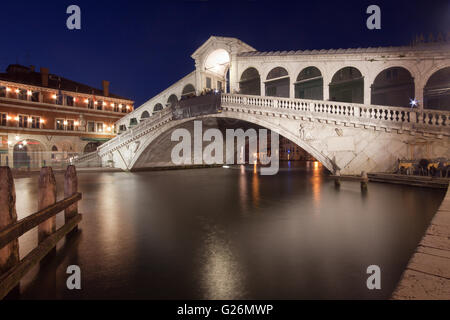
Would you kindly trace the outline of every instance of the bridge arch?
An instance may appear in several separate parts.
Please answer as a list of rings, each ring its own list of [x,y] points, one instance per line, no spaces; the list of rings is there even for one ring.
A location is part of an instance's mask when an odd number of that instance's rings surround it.
[[[145,120],[145,119],[150,117],[150,115],[148,111],[146,110],[142,112],[140,118],[141,121]]]
[[[249,95],[255,95],[260,96],[261,94],[261,77],[259,72],[256,68],[252,67],[249,67],[243,71],[240,77],[239,86],[239,90],[240,94]]]
[[[157,103],[154,107],[153,110],[153,114],[154,114],[159,111],[163,109],[163,105],[161,103]]]
[[[176,95],[175,94],[171,94],[168,99],[166,104],[169,108],[170,107],[178,102],[178,99]]]
[[[297,77],[296,82],[294,82],[294,86],[295,98],[317,100],[323,100],[323,84],[324,82],[322,72],[317,67],[313,66],[309,66],[302,69],[299,73]]]
[[[261,126],[274,132],[275,132],[296,144],[315,158],[325,167],[332,172],[339,169],[329,157],[318,150],[311,145],[305,140],[301,138],[297,130],[290,130],[284,127],[280,126],[275,122],[268,121],[254,115],[248,114],[243,114],[239,113],[235,115],[226,114],[228,115],[220,114],[212,114],[199,117],[195,119],[189,118],[181,120],[167,122],[164,125],[157,129],[157,134],[152,135],[140,141],[135,154],[127,166],[129,171],[130,170],[134,169],[140,158],[146,155],[147,150],[151,147],[152,143],[169,131],[185,123],[197,120],[212,118],[227,118],[236,120],[240,120]]]
[[[288,98],[290,97],[290,77],[288,72],[286,68],[279,66],[270,70],[267,75],[265,79],[265,96],[283,97]]]
[[[437,70],[432,73],[427,80],[424,87],[423,92],[423,105],[425,109],[432,109],[448,111],[450,110],[450,65]]]
[[[346,102],[353,103],[363,103],[364,99],[364,78],[360,70],[355,67],[351,66],[347,66],[342,68],[335,72],[329,84],[329,93],[330,101]]]
[[[406,67],[394,66],[385,69],[379,72],[375,78],[371,86],[371,104],[380,105],[404,107],[408,107],[411,99],[415,98],[415,84],[414,79],[411,73]]]
[[[195,96],[196,92],[194,85],[193,85],[189,83],[183,87],[183,89],[181,93],[181,97],[184,97]]]

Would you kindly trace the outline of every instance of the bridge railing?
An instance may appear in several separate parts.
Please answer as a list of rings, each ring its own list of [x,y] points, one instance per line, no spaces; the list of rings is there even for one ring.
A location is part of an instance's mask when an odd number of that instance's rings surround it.
[[[62,238],[76,229],[82,218],[78,211],[77,203],[82,197],[81,193],[77,192],[77,177],[75,167],[70,165],[66,171],[64,185],[64,199],[56,202],[56,181],[51,167],[45,167],[41,169],[38,190],[38,211],[20,220],[17,220],[16,207],[16,193],[12,173],[9,167],[0,167],[0,299],[4,298],[10,291],[18,286],[22,277],[51,252],[56,252],[56,245]],[[35,227],[38,227],[38,245],[20,261],[18,238]],[[64,209],[64,225],[56,230],[56,215]]]
[[[110,140],[98,147],[97,152],[100,154],[107,150],[113,149],[117,146],[141,134],[150,128],[154,127],[163,122],[170,120],[172,116],[171,108],[164,108],[148,118],[121,134]]]
[[[364,125],[382,126],[395,128],[414,129],[420,129],[424,131],[447,133],[450,126],[450,112],[434,110],[421,110],[410,108],[373,105],[328,101],[297,99],[273,97],[264,97],[247,95],[227,94],[222,94],[222,106],[232,106],[232,107],[257,109],[264,112],[274,111],[287,113],[300,116],[312,116],[326,120],[341,120],[348,121]]]

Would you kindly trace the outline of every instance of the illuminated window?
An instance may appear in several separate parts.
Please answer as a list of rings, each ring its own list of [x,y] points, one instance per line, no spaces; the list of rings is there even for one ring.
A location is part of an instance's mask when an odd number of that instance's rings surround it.
[[[94,109],[94,103],[93,99],[89,98],[88,101],[88,108],[90,109]]]
[[[36,116],[32,116],[31,119],[32,119],[31,123],[31,127],[34,128],[39,129],[41,124],[40,125],[41,121],[40,123],[40,117]]]
[[[39,102],[39,92],[37,91],[33,91],[31,95],[30,100],[33,102]]]
[[[70,96],[65,96],[66,101],[66,105],[69,106],[74,106],[74,97]]]
[[[64,130],[64,119],[56,119],[56,130]]]
[[[88,132],[95,132],[95,122],[91,121],[88,121],[87,126]]]
[[[97,124],[96,122],[96,132],[103,132],[103,124],[102,122],[98,122]]]
[[[27,100],[27,90],[25,89],[19,89],[18,95],[18,99],[23,100]]]
[[[28,127],[28,120],[30,118],[26,115],[19,115],[19,124],[18,122],[19,127],[26,128]]]
[[[73,131],[74,129],[74,120],[67,120],[66,129],[67,130]]]

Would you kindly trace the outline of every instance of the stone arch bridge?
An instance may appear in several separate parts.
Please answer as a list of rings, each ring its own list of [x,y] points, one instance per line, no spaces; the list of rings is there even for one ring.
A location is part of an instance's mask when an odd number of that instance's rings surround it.
[[[98,152],[104,166],[111,165],[127,170],[133,170],[145,167],[145,163],[141,160],[158,146],[153,143],[182,124],[196,119],[219,118],[238,119],[267,128],[291,140],[313,156],[332,172],[339,170],[343,174],[355,174],[363,171],[390,171],[397,165],[397,159],[416,157],[436,158],[441,157],[449,158],[450,127],[449,112],[439,111],[419,111],[414,109],[335,102],[269,97],[257,97],[248,95],[222,94],[220,99],[223,112],[175,121],[170,108],[164,109],[139,124],[99,147]]]
[[[119,136],[99,147],[97,151],[103,164],[132,170],[167,162],[167,157],[160,149],[170,149],[168,142],[171,129],[182,126],[189,127],[189,123],[196,119],[173,120],[170,109],[180,101],[213,90],[221,93],[222,113],[201,116],[203,120],[237,119],[265,127],[291,140],[313,156],[332,172],[339,170],[344,174],[354,174],[363,171],[389,171],[395,167],[398,159],[411,159],[449,157],[450,115],[450,39],[449,34],[441,42],[423,43],[415,46],[260,52],[236,38],[212,36],[192,54],[195,64],[195,70],[155,96],[118,121],[115,126]]]

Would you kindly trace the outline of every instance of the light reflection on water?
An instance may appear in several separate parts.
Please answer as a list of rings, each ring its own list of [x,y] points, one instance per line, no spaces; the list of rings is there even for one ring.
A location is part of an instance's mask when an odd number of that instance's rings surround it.
[[[22,298],[84,298],[222,299],[249,298],[263,299],[346,298],[388,298],[404,267],[443,197],[444,192],[402,186],[371,183],[366,195],[361,194],[359,183],[343,182],[340,189],[334,188],[334,182],[326,177],[320,164],[292,162],[274,176],[260,176],[254,165],[225,168],[129,173],[79,173],[79,184],[83,197],[79,210],[84,214],[79,234],[72,240],[59,246],[58,257],[52,265],[33,272],[23,281]],[[16,179],[19,217],[35,211],[37,178]],[[76,292],[65,289],[65,268],[72,263],[81,266],[83,290]],[[367,291],[365,269],[370,264],[379,264],[383,273],[382,291]],[[31,232],[21,239],[21,255],[35,243]],[[62,176],[56,176],[61,198]]]

